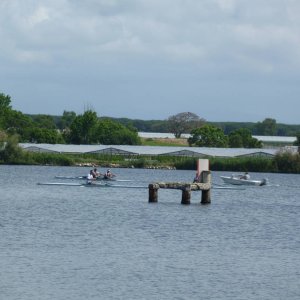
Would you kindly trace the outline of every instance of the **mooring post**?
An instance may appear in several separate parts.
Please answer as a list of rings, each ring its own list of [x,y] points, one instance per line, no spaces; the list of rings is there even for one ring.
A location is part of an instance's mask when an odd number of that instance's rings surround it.
[[[190,204],[191,194],[191,189],[190,185],[188,185],[182,188],[182,199],[181,204],[187,205]]]
[[[201,200],[201,204],[210,204],[211,202],[211,193],[210,189],[208,190],[202,190]],[[204,183],[210,183],[211,181],[211,175],[210,171],[203,171],[201,174],[201,182]]]
[[[201,203],[202,204],[209,204],[211,203],[211,199],[210,190],[202,190]]]
[[[149,184],[149,203],[154,203],[158,202],[158,190],[159,186],[156,184]]]

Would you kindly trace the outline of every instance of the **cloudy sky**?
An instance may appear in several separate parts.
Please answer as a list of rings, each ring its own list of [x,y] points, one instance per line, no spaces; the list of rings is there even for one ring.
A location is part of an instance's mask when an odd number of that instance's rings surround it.
[[[0,92],[11,95],[13,108],[24,113],[62,115],[64,110],[81,114],[87,109],[94,109],[99,116],[125,117],[140,119],[165,119],[174,114],[190,111],[209,121],[242,121],[257,122],[272,117],[279,123],[300,124],[300,0],[104,0],[0,0]]]

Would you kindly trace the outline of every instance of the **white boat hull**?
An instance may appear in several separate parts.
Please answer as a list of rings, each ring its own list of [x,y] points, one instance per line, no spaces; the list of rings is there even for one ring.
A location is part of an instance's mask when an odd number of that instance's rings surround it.
[[[237,177],[229,176],[220,176],[223,181],[227,184],[238,185],[243,185],[256,186],[260,186],[268,184],[266,179],[258,180],[242,179]]]

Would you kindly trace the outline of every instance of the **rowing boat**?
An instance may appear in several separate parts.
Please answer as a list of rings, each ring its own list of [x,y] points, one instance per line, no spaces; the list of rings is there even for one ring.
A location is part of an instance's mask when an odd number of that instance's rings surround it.
[[[130,182],[134,180],[121,179],[118,179],[114,177],[111,178],[103,176],[100,176],[95,179],[98,181],[109,181],[126,182]],[[87,178],[87,176],[55,176],[56,179],[61,179],[82,180],[82,179],[86,180]]]
[[[38,182],[37,185],[41,185],[56,186],[69,186],[86,187],[111,187],[111,184],[107,183],[95,183],[97,182],[89,183],[83,183],[85,184],[78,183],[54,182]]]
[[[227,184],[238,185],[256,186],[262,186],[267,184],[267,179],[265,178],[261,180],[244,179],[239,176],[231,175],[233,176],[220,176],[223,181]]]
[[[48,186],[67,186],[86,187],[102,187],[117,188],[121,188],[142,189],[146,189],[149,187],[145,186],[139,186],[123,185],[113,184],[106,182],[97,182],[81,184],[79,183],[60,182],[38,182],[37,185]]]

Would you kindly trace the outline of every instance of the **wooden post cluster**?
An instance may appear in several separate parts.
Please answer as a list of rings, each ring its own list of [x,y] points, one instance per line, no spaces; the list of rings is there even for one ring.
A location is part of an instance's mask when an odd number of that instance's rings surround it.
[[[201,200],[201,204],[207,204],[211,203],[211,195],[210,191],[211,187],[211,175],[210,171],[202,171],[201,174],[199,183],[190,183],[174,182],[170,182],[164,183],[166,182],[153,183],[149,184],[148,189],[149,187],[149,203],[154,203],[158,202],[158,189],[162,188],[167,189],[177,189],[182,191],[182,195],[181,204],[190,204],[191,192],[193,191],[202,190]]]

